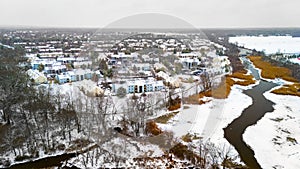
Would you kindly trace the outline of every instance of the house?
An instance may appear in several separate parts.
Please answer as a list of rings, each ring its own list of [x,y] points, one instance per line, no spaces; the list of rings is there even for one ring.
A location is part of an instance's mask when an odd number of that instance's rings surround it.
[[[76,81],[81,81],[85,79],[91,79],[93,74],[93,72],[89,69],[75,69],[77,70],[73,70],[74,74],[76,77]]]
[[[190,68],[198,66],[201,63],[199,59],[198,60],[198,56],[200,56],[200,54],[195,52],[189,53],[182,53],[178,52],[177,55],[181,64],[182,64],[184,68],[192,69]]]
[[[162,71],[161,71],[157,73],[156,72],[156,77],[164,80],[162,81],[166,83],[170,86],[176,87],[176,88],[180,86],[180,82],[179,80],[169,76],[168,74]]]
[[[201,63],[198,58],[180,58],[180,62],[183,66],[185,68],[190,69],[194,67],[197,67]]]
[[[29,76],[31,80],[33,80],[34,83],[39,84],[47,83],[47,79],[45,75],[41,72],[37,71],[39,70],[34,70],[30,69],[27,71],[27,73]]]
[[[69,71],[66,73],[69,77],[70,76],[71,81],[73,82],[77,81],[76,75],[75,75],[74,71]]]
[[[136,70],[138,71],[150,71],[151,70],[150,65],[149,63],[134,63],[133,65],[132,63],[132,68],[138,69]]]
[[[39,52],[40,59],[41,58],[55,58],[63,55],[63,52]]]
[[[88,60],[88,58],[82,57],[77,57],[75,61],[73,63],[74,67],[77,68],[81,67],[82,66],[87,66],[92,65],[92,61]]]
[[[39,59],[36,57],[35,57],[30,60],[32,60],[31,62],[31,66],[33,70],[35,70],[39,69],[40,64],[41,65],[44,65],[44,67],[48,67],[55,63],[55,60],[51,59]]]
[[[126,54],[122,52],[121,52],[117,54],[113,54],[111,55],[110,53],[110,56],[112,60],[123,61],[130,59],[134,59],[133,60],[138,58],[138,54],[136,53]]]
[[[227,56],[219,56],[212,59],[212,65],[213,69],[215,69],[214,71],[222,73],[230,71],[230,62]]]
[[[57,62],[61,62],[62,64],[73,63],[75,62],[76,58],[74,57],[58,57],[57,60]]]
[[[45,65],[44,72],[48,74],[58,74],[63,73],[67,71],[66,65],[61,64],[63,63],[57,62],[54,62],[50,63],[46,63]]]
[[[76,68],[80,68],[82,66],[87,66],[92,65],[92,61],[88,61],[86,60],[84,61],[77,61],[73,63],[74,67]]]
[[[56,75],[56,80],[57,80],[59,84],[67,83],[71,82],[71,77],[69,75],[65,74],[59,74],[61,75]]]
[[[112,84],[112,91],[116,93],[118,89],[118,88],[123,87],[126,89],[127,93],[142,93],[149,92],[160,91],[164,89],[165,88],[163,82],[164,81],[156,81],[156,80],[152,78],[147,78],[149,79],[130,79],[125,81],[127,82],[123,83],[116,83]]]
[[[163,81],[157,81],[153,79],[149,79],[145,80],[137,80],[127,81],[127,93],[142,93],[149,92],[160,91],[164,89],[164,86]]]

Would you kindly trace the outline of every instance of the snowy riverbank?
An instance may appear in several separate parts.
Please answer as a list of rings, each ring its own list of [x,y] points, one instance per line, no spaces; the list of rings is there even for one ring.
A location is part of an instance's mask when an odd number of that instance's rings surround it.
[[[244,136],[244,140],[251,146],[255,153],[255,156],[262,168],[283,168],[287,169],[296,168],[300,168],[300,147],[299,143],[300,139],[300,134],[299,130],[300,126],[300,109],[299,105],[300,101],[300,98],[295,96],[289,96],[279,95],[273,94],[268,91],[263,95],[268,99],[275,103],[274,108],[274,112],[268,113],[254,126],[249,127],[245,132]]]
[[[242,93],[242,91],[250,88],[256,85],[256,84],[249,86],[244,86],[236,85],[232,86],[231,91],[227,99],[213,99],[205,104],[199,105],[185,105],[189,107],[189,108],[183,110],[183,112],[179,113],[167,124],[158,124],[161,129],[166,130],[173,131],[176,137],[180,137],[188,133],[194,134],[195,133],[199,136],[203,138],[203,143],[208,141],[213,143],[217,146],[225,146],[229,147],[230,145],[224,137],[224,133],[223,128],[226,128],[228,124],[236,118],[240,116],[244,109],[252,104],[252,99],[248,96]],[[239,155],[233,148],[232,150],[234,155]]]

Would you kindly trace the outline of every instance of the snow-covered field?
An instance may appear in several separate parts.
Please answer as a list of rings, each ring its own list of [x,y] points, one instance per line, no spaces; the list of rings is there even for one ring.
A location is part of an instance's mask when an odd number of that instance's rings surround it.
[[[265,51],[266,54],[270,54],[278,52],[285,53],[295,53],[299,54],[300,52],[300,39],[299,37],[285,36],[239,36],[235,37],[230,37],[229,40],[230,43],[236,43],[240,46],[245,46],[243,47],[251,49],[255,49],[258,51]]]
[[[273,94],[269,91],[264,94],[264,96],[275,103],[274,108],[274,112],[268,113],[254,126],[248,127],[244,135],[244,140],[251,146],[255,153],[255,157],[263,168],[283,168],[287,169],[300,168],[300,147],[299,143],[300,139],[300,109],[299,105],[300,101],[300,98],[295,96],[289,96],[279,95]]]
[[[158,124],[161,129],[174,132],[175,140],[188,133],[192,134],[197,133],[197,136],[203,137],[203,142],[209,141],[213,143],[219,147],[225,145],[229,147],[230,145],[224,137],[223,129],[233,120],[239,116],[245,108],[252,104],[251,98],[242,93],[243,90],[248,89],[253,86],[243,87],[245,86],[234,85],[230,94],[227,99],[214,99],[210,102],[200,105],[185,105],[185,108],[173,118],[166,124]],[[117,151],[124,154],[124,158],[127,158],[126,162],[121,165],[122,167],[135,165],[131,159],[135,157],[142,156],[143,153],[150,157],[158,157],[162,155],[162,151],[155,145],[149,144],[141,144],[141,142],[137,142],[116,138],[117,144],[114,145],[124,145],[121,151]],[[80,156],[69,161],[69,162],[73,163],[80,164],[80,158],[85,158],[86,154]],[[100,166],[115,166],[118,164],[109,164],[105,165],[98,162]],[[232,153],[234,156],[239,154],[232,148]],[[132,144],[137,144],[140,150],[136,150],[136,146],[132,146]],[[108,151],[113,152],[113,150],[109,150],[108,146],[109,147],[116,147],[107,145],[106,147]],[[164,114],[169,112],[161,112],[157,114],[160,115]],[[154,152],[150,155],[146,153]],[[111,143],[114,143],[113,139]],[[92,162],[96,164],[97,162]]]
[[[214,99],[206,104],[198,105],[185,105],[189,107],[189,108],[178,114],[172,119],[170,123],[166,124],[158,124],[161,129],[166,130],[173,131],[176,137],[180,137],[188,133],[194,134],[195,132],[198,136],[202,137],[204,142],[208,141],[213,143],[218,146],[222,145],[231,146],[224,137],[224,133],[223,128],[226,128],[228,124],[241,115],[242,111],[246,108],[252,104],[252,99],[248,96],[242,93],[242,91],[251,88],[253,86],[247,86],[233,85],[231,92],[227,99]],[[233,149],[235,155],[239,154]]]

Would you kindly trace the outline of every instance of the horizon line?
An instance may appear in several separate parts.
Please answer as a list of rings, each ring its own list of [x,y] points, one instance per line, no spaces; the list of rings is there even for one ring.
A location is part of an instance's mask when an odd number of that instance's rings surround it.
[[[40,26],[32,25],[34,26],[22,25],[0,25],[0,29],[6,28],[23,29],[105,29],[121,29],[126,30],[130,29],[141,30],[153,29],[164,30],[168,29],[175,30],[180,30],[187,29],[185,30],[200,29],[300,29],[300,25],[299,27],[295,26],[285,26],[263,27],[265,26],[257,27],[259,26],[251,27],[229,27],[231,26],[225,27],[185,27],[179,28],[181,27],[175,28],[157,28],[151,27],[147,28],[133,27],[100,27],[80,26]]]

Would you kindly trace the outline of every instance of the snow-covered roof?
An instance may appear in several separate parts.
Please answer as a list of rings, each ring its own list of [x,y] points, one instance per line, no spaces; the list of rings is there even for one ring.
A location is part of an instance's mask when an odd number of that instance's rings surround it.
[[[70,79],[70,76],[66,74],[59,74],[61,75],[57,75],[58,79]]]
[[[141,86],[149,84],[151,84],[155,86],[163,86],[163,81],[157,81],[154,79],[148,78],[150,79],[139,79],[127,80],[126,82],[128,86],[137,85],[137,86]]]
[[[75,75],[84,75],[90,73],[94,73],[89,69],[76,69],[74,70],[73,70]]]
[[[40,77],[46,78],[43,73],[42,73],[37,70],[35,70],[29,69],[27,72],[27,73],[32,79],[36,79]]]

